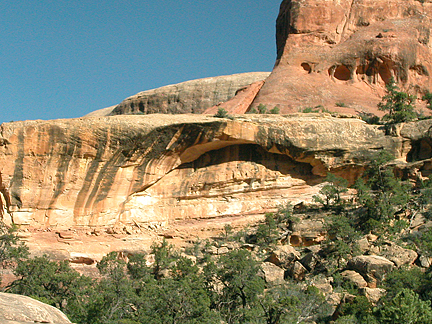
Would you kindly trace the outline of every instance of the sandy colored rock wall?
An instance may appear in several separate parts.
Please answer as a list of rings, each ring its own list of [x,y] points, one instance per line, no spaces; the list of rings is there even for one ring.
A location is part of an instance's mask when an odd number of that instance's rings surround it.
[[[288,201],[296,202],[309,199],[318,189],[328,170],[343,176],[352,182],[362,173],[364,162],[375,152],[383,148],[390,151],[403,162],[415,162],[418,169],[425,169],[427,162],[418,162],[432,158],[432,150],[425,151],[424,147],[430,147],[429,121],[420,122],[415,127],[416,131],[408,131],[407,125],[399,131],[403,136],[385,136],[384,130],[353,118],[336,118],[311,114],[294,116],[238,116],[233,120],[193,115],[167,115],[125,116],[46,121],[32,121],[1,124],[0,162],[4,182],[10,193],[14,222],[35,227],[64,228],[86,226],[112,226],[118,222],[168,222],[175,219],[201,218],[264,212]]]
[[[226,101],[234,97],[238,91],[246,87],[255,82],[264,80],[269,74],[268,72],[253,72],[199,79],[183,82],[178,84],[170,85],[151,90],[144,91],[125,99],[110,111],[109,115],[135,114],[140,113],[144,114],[163,113],[171,114],[202,113],[213,106]]]

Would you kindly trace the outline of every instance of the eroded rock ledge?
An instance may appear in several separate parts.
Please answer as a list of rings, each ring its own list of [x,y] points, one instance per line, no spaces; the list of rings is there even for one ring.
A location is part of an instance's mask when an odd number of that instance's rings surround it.
[[[287,116],[267,115],[255,115],[238,116],[231,120],[198,115],[174,115],[120,116],[47,121],[28,121],[2,124],[0,130],[0,163],[5,184],[9,187],[14,222],[35,227],[48,227],[63,228],[92,226],[109,227],[119,222],[130,223],[168,222],[175,219],[201,218],[258,213],[273,209],[282,202],[307,200],[318,191],[323,178],[330,171],[353,181],[363,172],[365,162],[378,150],[385,149],[391,151],[402,166],[427,176],[432,168],[431,120],[405,124],[399,128],[396,136],[386,136],[383,127],[368,125],[356,118],[335,118],[328,115],[304,114]]]

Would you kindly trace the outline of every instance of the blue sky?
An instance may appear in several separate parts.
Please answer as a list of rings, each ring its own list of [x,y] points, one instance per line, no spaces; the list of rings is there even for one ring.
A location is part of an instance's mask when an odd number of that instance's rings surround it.
[[[171,0],[148,1],[129,0],[0,0],[0,122],[34,119],[78,118],[89,112],[117,104],[125,98],[138,92],[166,85],[199,78],[255,71],[271,71],[276,58],[275,23],[281,0],[224,1],[204,0],[199,1]]]

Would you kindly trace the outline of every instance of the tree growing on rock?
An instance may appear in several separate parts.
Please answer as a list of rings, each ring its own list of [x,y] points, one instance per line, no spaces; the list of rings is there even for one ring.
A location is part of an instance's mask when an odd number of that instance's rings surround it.
[[[415,107],[414,103],[416,99],[416,97],[405,92],[400,91],[396,84],[394,78],[391,78],[389,83],[386,86],[386,95],[382,97],[381,101],[378,105],[378,109],[387,113],[382,119],[388,124],[407,122],[411,121],[417,118],[416,112],[414,111]]]
[[[321,203],[325,209],[329,209],[333,207],[338,207],[343,203],[342,194],[348,191],[347,187],[349,182],[345,179],[337,176],[329,172],[324,180],[327,182],[320,191],[320,195],[312,196],[315,202]]]
[[[387,164],[394,158],[391,154],[385,151],[381,151],[373,158],[368,168],[365,172],[364,177],[367,180],[359,179],[354,186],[357,190],[357,202],[362,208],[359,218],[359,227],[366,231],[372,230],[378,231],[387,225],[394,217],[397,212],[406,209],[410,198],[410,189],[408,184],[401,181],[394,175],[393,168]]]
[[[28,256],[28,249],[19,239],[16,233],[17,228],[16,226],[8,227],[4,222],[0,220],[0,269],[5,269],[5,268],[14,264]],[[0,273],[0,283],[1,281],[1,271]]]
[[[424,94],[426,95],[423,95],[422,100],[427,102],[427,106],[426,107],[431,110],[432,110],[432,93],[428,91]]]

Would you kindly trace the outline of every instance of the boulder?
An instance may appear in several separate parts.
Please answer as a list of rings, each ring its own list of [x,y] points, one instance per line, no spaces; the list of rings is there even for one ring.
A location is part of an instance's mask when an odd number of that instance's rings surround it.
[[[360,251],[363,253],[367,252],[369,250],[370,244],[367,238],[365,237],[363,238],[356,241],[358,242],[356,242],[358,246]]]
[[[365,296],[369,301],[371,303],[374,305],[376,305],[381,297],[382,297],[386,294],[386,290],[381,288],[371,288],[365,287],[360,290],[361,294]]]
[[[311,271],[315,269],[320,263],[320,258],[317,253],[309,252],[302,258],[301,257],[300,263],[309,271]]]
[[[344,280],[348,281],[352,283],[357,287],[360,288],[367,287],[367,285],[368,285],[366,281],[358,272],[350,270],[346,270],[341,273],[341,274],[344,279]]]
[[[292,245],[299,246],[306,246],[306,247],[319,245],[322,241],[326,239],[324,227],[324,221],[321,219],[310,219],[306,218],[297,223],[293,224],[293,233],[291,234],[290,241]]]
[[[206,248],[205,252],[212,255],[217,255],[218,253],[218,248],[215,246],[210,246]]]
[[[258,275],[262,277],[266,282],[267,283],[271,285],[279,285],[284,283],[284,275],[285,271],[271,262],[263,262],[260,267],[260,270]]]
[[[292,265],[290,269],[287,270],[289,275],[294,279],[298,281],[304,280],[305,277],[308,272],[306,268],[298,261],[295,261]]]
[[[333,293],[333,289],[332,282],[333,284],[333,279],[332,277],[318,276],[320,275],[316,276],[311,280],[310,285],[311,285],[319,289],[321,293],[322,293],[326,296],[327,296]]]
[[[418,261],[421,267],[425,268],[429,268],[432,264],[431,258],[425,255],[421,255],[420,257],[419,255]]]
[[[228,253],[229,251],[228,247],[224,246],[221,247],[220,246],[217,250],[217,254],[219,255],[222,255]]]
[[[394,269],[395,267],[394,263],[387,259],[383,257],[374,255],[360,255],[362,256],[357,256],[348,261],[347,268],[358,272],[363,275],[369,275],[375,278],[380,281],[384,280],[385,275]]]
[[[54,307],[43,303],[29,297],[14,294],[4,293],[0,293],[0,323],[5,324],[15,324],[38,323],[66,324],[71,323],[67,317],[61,311]]]
[[[409,265],[414,263],[414,261],[418,258],[418,254],[414,251],[409,249],[406,249],[392,242],[388,242],[380,247],[380,255],[381,255],[394,263],[398,267],[405,265]]]
[[[322,249],[321,245],[312,245],[307,247],[306,246],[305,251],[310,252],[317,254],[319,254],[322,250]]]
[[[326,302],[333,307],[335,307],[339,305],[340,304],[343,297],[343,295],[342,293],[338,293],[334,292],[326,296]]]
[[[93,265],[97,263],[96,262],[95,258],[91,255],[91,256],[84,254],[71,252],[70,255],[69,261],[74,264],[75,264]]]
[[[281,245],[283,246],[279,246],[274,250],[272,251],[270,255],[265,261],[270,262],[285,269],[288,269],[291,263],[299,259],[300,257],[300,252],[297,251],[293,246],[287,245]]]

